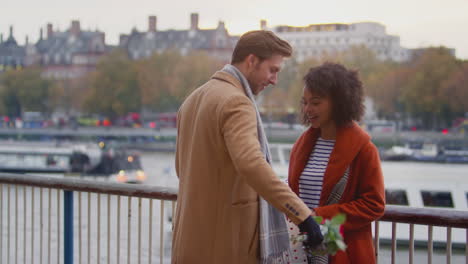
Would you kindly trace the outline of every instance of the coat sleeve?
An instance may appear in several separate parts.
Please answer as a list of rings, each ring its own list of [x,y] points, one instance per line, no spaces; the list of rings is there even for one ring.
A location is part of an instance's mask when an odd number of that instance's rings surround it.
[[[298,159],[296,152],[297,152],[297,146],[302,139],[304,135],[302,134],[296,142],[291,149],[289,160],[288,175],[288,184],[291,189],[297,194],[298,194],[298,182],[296,170],[297,170],[296,160]]]
[[[221,106],[219,124],[220,128],[225,144],[238,175],[261,196],[276,208],[284,213],[297,225],[306,219],[311,213],[310,209],[291,190],[286,184],[279,179],[265,159],[260,146],[258,138],[256,113],[253,105],[248,98],[244,96],[232,96]]]
[[[325,218],[331,218],[337,214],[342,213],[346,214],[347,218],[344,228],[347,231],[357,230],[370,223],[378,219],[383,215],[385,207],[385,197],[384,182],[377,150],[373,144],[369,142],[362,150],[355,161],[354,170],[352,173],[357,178],[357,188],[353,198],[347,202],[323,206],[316,208],[316,214]]]

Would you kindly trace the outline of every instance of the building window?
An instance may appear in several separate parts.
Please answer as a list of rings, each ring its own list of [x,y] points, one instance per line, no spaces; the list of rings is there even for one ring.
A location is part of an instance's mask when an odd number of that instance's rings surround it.
[[[408,200],[407,194],[405,190],[399,189],[386,189],[385,192],[386,204],[397,205],[402,205],[407,206],[409,205]]]
[[[440,207],[453,208],[454,206],[452,196],[450,192],[438,191],[421,191],[422,198],[423,200],[424,206],[429,207]]]

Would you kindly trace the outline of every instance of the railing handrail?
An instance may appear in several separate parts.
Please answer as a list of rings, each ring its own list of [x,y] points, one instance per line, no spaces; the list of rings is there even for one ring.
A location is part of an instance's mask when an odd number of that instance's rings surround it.
[[[141,185],[94,181],[83,179],[28,175],[7,173],[0,173],[0,183],[24,185],[47,188],[64,189],[64,190],[90,192],[127,196],[177,201],[177,188],[155,186]],[[378,220],[384,221],[415,224],[462,228],[468,228],[468,211],[464,211],[435,208],[419,208],[403,206],[386,205],[384,216]]]
[[[386,205],[384,216],[379,221],[385,221],[402,223],[426,225],[439,226],[445,227],[468,228],[468,211],[464,211],[441,208],[419,208],[403,206],[390,205]]]
[[[32,186],[46,188],[60,189],[72,191],[77,191],[99,193],[137,197],[176,201],[177,199],[177,189],[168,187],[152,186],[137,184],[131,184],[107,182],[95,181],[83,179],[42,176],[5,173],[0,173],[0,183]]]

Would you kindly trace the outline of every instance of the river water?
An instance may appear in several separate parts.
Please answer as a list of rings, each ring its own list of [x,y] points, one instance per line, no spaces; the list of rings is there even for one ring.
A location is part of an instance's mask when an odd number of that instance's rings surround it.
[[[153,219],[149,221],[149,202],[146,198],[142,202],[140,233],[138,229],[139,200],[134,198],[129,202],[126,197],[120,197],[120,206],[116,196],[111,196],[109,200],[106,195],[90,194],[90,214],[88,215],[88,194],[84,192],[81,196],[82,213],[80,218],[78,212],[78,194],[74,193],[74,219],[75,223],[74,234],[74,263],[95,263],[139,263],[149,263],[150,249],[151,248],[151,263],[160,263],[159,247],[160,243],[160,222],[161,202],[154,200],[152,206]],[[43,215],[42,230],[40,218],[41,208],[40,202],[41,191],[36,188],[33,195],[31,188],[18,187],[10,186],[10,195],[8,199],[8,188],[4,185],[2,189],[1,201],[2,207],[2,231],[0,263],[33,263],[63,263],[63,238],[55,236],[58,226],[57,215],[57,191],[51,191],[51,206],[50,229],[52,233],[50,241],[46,232],[49,228],[48,205],[49,190],[42,190],[43,201],[42,208]],[[411,179],[451,177],[466,177],[468,183],[468,165],[448,165],[444,164],[383,162],[382,167],[386,179]],[[177,187],[178,182],[174,168],[174,153],[142,153],[141,159],[142,165],[148,177],[145,185]],[[164,263],[170,263],[170,246],[171,224],[169,217],[172,211],[172,205],[169,201],[164,203],[163,232]],[[379,255],[379,263],[390,263],[391,252],[387,246],[382,246]],[[427,249],[416,249],[415,263],[427,263]],[[397,263],[408,263],[408,251],[400,247],[397,252]],[[436,250],[434,254],[433,263],[446,263],[445,251]],[[451,263],[465,263],[464,251],[454,251]],[[108,218],[108,201],[110,205],[110,217]],[[60,211],[60,222],[62,222],[63,210]],[[128,226],[128,215],[130,215],[130,230]],[[34,202],[34,219],[31,206]],[[110,259],[106,256],[109,247]],[[99,206],[102,214],[97,214]],[[120,217],[116,212],[120,207]],[[152,237],[151,247],[148,237]],[[130,202],[131,212],[127,209]],[[92,224],[88,225],[88,216]],[[63,200],[61,200],[60,209],[63,205]],[[24,231],[26,222],[26,238]],[[107,180],[101,177],[97,180]],[[30,235],[33,229],[34,237]],[[91,237],[88,241],[88,231]],[[77,225],[81,219],[81,226]],[[26,200],[26,211],[24,206]],[[41,229],[43,233],[41,238]]]

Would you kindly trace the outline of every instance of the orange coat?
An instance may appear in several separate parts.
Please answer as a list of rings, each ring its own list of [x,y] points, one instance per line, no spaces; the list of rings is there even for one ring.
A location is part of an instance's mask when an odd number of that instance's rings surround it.
[[[346,252],[341,251],[332,258],[332,263],[375,263],[375,254],[372,237],[371,222],[377,220],[383,215],[385,206],[385,197],[384,184],[378,152],[367,134],[354,122],[352,125],[338,129],[334,148],[330,156],[329,162],[325,173],[319,207],[315,208],[316,214],[328,219],[339,213],[346,214],[347,220],[343,227],[345,242],[348,246]],[[299,179],[302,172],[305,167],[319,135],[319,129],[309,128],[296,142],[291,152],[288,183],[295,193],[299,194]],[[340,180],[348,166],[350,167],[350,175],[341,200],[338,204],[324,205],[329,196],[334,185]]]

